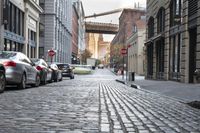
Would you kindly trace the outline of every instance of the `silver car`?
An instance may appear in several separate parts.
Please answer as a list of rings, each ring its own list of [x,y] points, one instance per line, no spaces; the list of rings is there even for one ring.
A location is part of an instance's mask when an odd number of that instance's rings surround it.
[[[22,89],[26,88],[26,85],[29,84],[36,87],[39,86],[40,82],[40,78],[39,71],[34,67],[35,65],[36,64],[32,63],[28,57],[22,53],[18,52],[10,51],[1,51],[0,54],[0,64],[1,62],[4,66],[6,70],[5,72],[6,74],[6,84],[13,85],[13,84],[19,86],[17,87]]]

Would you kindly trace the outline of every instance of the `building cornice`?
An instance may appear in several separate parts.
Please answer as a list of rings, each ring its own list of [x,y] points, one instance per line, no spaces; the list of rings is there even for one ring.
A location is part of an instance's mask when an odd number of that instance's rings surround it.
[[[44,11],[37,3],[32,0],[25,0],[25,2],[31,4],[39,13],[43,13]]]

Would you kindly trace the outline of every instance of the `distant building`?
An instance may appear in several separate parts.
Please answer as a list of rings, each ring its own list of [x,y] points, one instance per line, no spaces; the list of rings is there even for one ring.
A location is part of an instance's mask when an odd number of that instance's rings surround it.
[[[200,40],[199,42],[200,34],[200,9],[200,2],[197,0],[152,0],[154,1],[147,0],[147,31],[146,44],[146,56],[147,70],[146,77],[147,79],[166,80],[172,80],[187,83],[191,83],[200,82],[200,80],[198,77],[200,69]]]
[[[107,62],[106,59],[108,57],[106,57],[108,53],[109,52],[111,52],[107,50],[110,49],[110,42],[105,42],[103,38],[103,35],[102,34],[92,33],[87,33],[87,35],[86,39],[87,37],[86,41],[87,39],[86,45],[87,43],[86,48],[87,49],[92,53],[92,58],[95,58],[101,60],[103,62]]]
[[[99,35],[98,48],[98,58],[101,62],[103,64],[107,64],[108,62],[107,58],[109,58],[108,55],[110,52],[110,42],[108,42],[104,41],[103,35],[101,34]]]
[[[56,54],[53,60],[53,61],[60,62],[66,62],[71,63],[71,55],[72,29],[72,0],[40,0],[40,6],[44,9],[44,13],[40,14],[41,19],[40,28],[40,57],[42,57],[49,61],[50,61],[50,57],[48,55],[48,50],[52,49],[56,51]]]
[[[141,16],[145,16],[145,10],[137,9],[124,9],[121,14],[121,15],[119,19],[119,30],[115,37],[114,38],[111,43],[111,53],[110,58],[111,66],[123,66],[123,59],[122,55],[120,53],[121,48],[125,48],[127,47],[126,44],[127,39],[131,36],[135,27],[136,22],[140,19],[141,19]],[[127,55],[124,59],[125,60],[124,63],[127,63]]]
[[[86,44],[86,49],[88,49],[92,54],[92,58],[96,58],[97,60],[98,56],[98,46],[99,38],[99,34],[93,33],[87,33],[87,41],[86,39],[87,43],[86,41],[87,46]]]
[[[80,63],[81,54],[85,49],[85,26],[84,15],[85,17],[83,6],[81,1],[79,0],[73,0],[73,13],[72,22],[73,20],[72,25],[73,25],[72,36],[72,62],[73,64]]]
[[[137,20],[133,29],[133,31],[132,35],[128,38],[126,43],[128,47],[128,53],[127,51],[128,57],[128,72],[135,72],[135,74],[140,75],[144,75],[145,67],[144,61],[145,57],[144,50],[144,46],[146,34],[146,19],[144,18],[140,18],[142,19]]]
[[[42,8],[39,5],[39,1],[31,0],[5,0],[3,4],[1,10],[1,14],[3,11],[3,17],[0,18],[3,19],[1,24],[3,24],[1,27],[1,45],[3,44],[3,47],[1,46],[1,50],[10,51],[17,51],[22,52],[28,56],[29,57],[33,58],[37,58],[38,57],[39,45],[39,25],[40,19],[39,14],[43,12]]]

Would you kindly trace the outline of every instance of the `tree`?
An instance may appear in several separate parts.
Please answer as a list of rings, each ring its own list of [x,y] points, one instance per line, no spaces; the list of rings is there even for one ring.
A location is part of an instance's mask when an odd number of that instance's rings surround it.
[[[84,51],[81,55],[81,59],[83,64],[86,64],[87,58],[91,58],[92,54],[87,48],[85,51],[84,49]]]

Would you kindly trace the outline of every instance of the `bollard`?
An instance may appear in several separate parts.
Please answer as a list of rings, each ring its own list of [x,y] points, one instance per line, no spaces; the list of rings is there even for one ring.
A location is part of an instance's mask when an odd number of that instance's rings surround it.
[[[135,81],[135,72],[129,72],[129,81]]]

